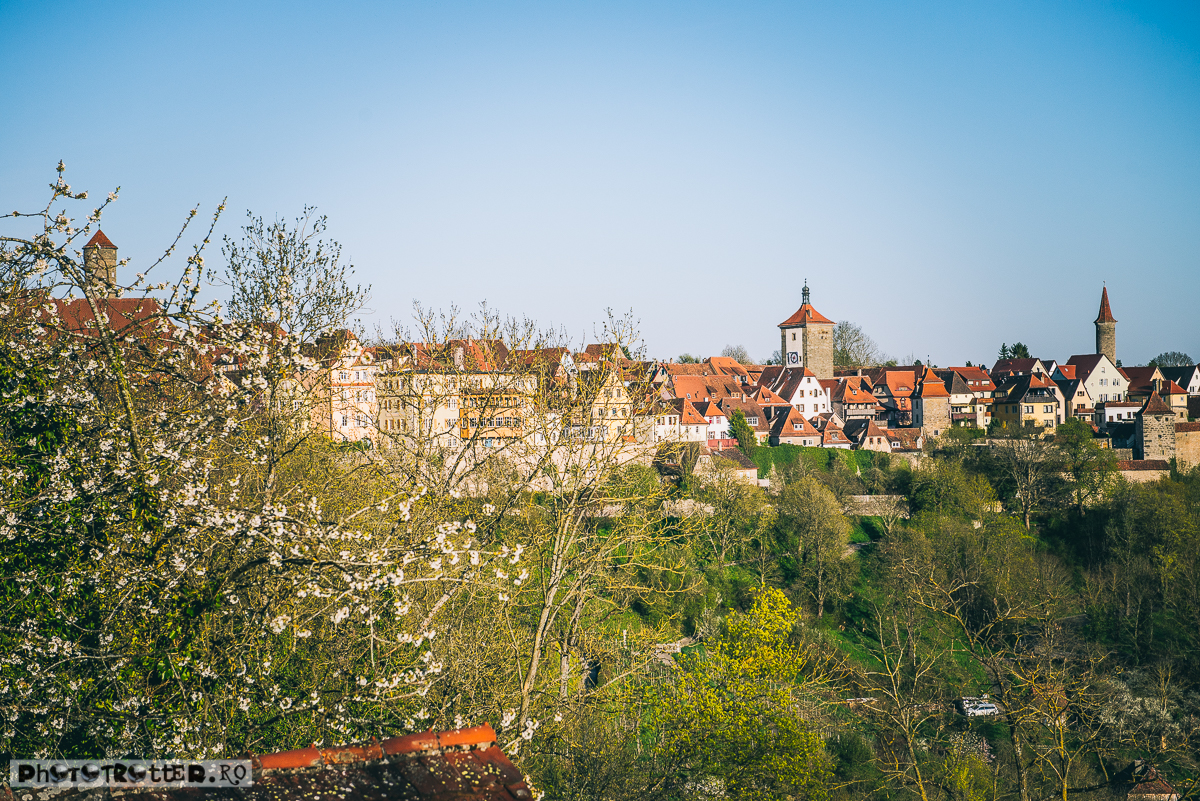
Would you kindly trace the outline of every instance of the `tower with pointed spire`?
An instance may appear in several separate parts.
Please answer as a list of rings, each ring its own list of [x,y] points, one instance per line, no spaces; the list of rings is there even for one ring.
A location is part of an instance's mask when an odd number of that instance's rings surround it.
[[[96,233],[83,248],[85,273],[102,288],[111,289],[116,284],[117,248],[100,229]]]
[[[1106,286],[1103,289],[1098,318],[1094,321],[1096,337],[1096,353],[1105,355],[1112,363],[1116,364],[1116,320],[1112,313]]]
[[[833,378],[833,352],[832,335],[835,323],[822,315],[813,308],[810,301],[810,292],[806,280],[802,292],[802,306],[790,317],[778,326],[781,333],[781,355],[784,368],[808,368],[819,378]]]

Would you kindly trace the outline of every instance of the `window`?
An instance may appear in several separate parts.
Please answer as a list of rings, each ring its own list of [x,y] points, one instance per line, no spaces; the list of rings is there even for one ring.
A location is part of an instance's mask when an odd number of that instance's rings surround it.
[[[341,427],[344,427],[343,428],[348,426],[348,417],[344,415],[341,418]]]
[[[1031,405],[1026,405],[1025,408],[1025,413],[1028,414],[1032,414],[1035,408]]]
[[[348,378],[348,371],[339,371],[339,381],[346,381]]]
[[[1053,406],[1051,405],[1044,405],[1043,410],[1044,413],[1052,413],[1053,411]]]
[[[796,337],[795,333],[793,332],[791,336],[793,342],[794,340],[795,342]]]

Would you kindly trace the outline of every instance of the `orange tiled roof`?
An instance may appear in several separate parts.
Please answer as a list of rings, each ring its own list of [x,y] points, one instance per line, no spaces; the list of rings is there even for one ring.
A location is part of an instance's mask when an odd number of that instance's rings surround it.
[[[839,401],[845,403],[867,403],[875,401],[870,380],[867,376],[853,376],[840,379],[837,386],[831,394],[831,400]]]
[[[766,406],[790,405],[789,403],[768,387],[758,387],[750,396],[761,405]]]
[[[314,745],[302,749],[250,757],[254,782],[249,786],[198,791],[193,788],[162,788],[133,795],[146,801],[194,801],[200,797],[212,801],[277,801],[284,798],[307,799],[322,797],[344,801],[375,801],[379,799],[401,799],[405,801],[525,801],[534,797],[520,770],[503,753],[491,726],[483,726],[437,733],[431,731],[354,745],[320,748]],[[64,801],[92,797],[94,793],[69,788],[55,795]]]
[[[793,315],[783,322],[779,324],[780,328],[799,325],[816,324],[824,324],[835,325],[834,321],[830,320],[819,313],[815,309],[811,304],[803,304]]]
[[[786,416],[780,415],[778,421],[776,435],[781,437],[810,436],[816,438],[820,438],[820,432],[801,414],[793,408]]]
[[[732,357],[721,357],[711,357],[705,360],[713,369],[713,373],[723,375],[748,376],[748,372],[742,364]]]
[[[707,425],[707,420],[699,413],[694,405],[688,399],[675,399],[675,408],[680,412],[680,425]]]

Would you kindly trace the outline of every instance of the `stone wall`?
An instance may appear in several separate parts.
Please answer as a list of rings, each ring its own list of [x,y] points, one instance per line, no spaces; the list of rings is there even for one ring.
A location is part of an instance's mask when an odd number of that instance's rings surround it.
[[[832,335],[834,326],[826,324],[808,324],[803,329],[803,356],[804,366],[811,370],[817,378],[830,379],[834,378],[833,365],[833,352]]]
[[[1200,464],[1200,421],[1191,423],[1176,423],[1175,428],[1177,468],[1182,472],[1187,471]]]
[[[1142,460],[1169,460],[1176,457],[1175,415],[1171,414],[1140,414],[1136,416],[1134,449],[1136,458]]]
[[[950,398],[935,397],[918,399],[921,409],[921,426],[925,437],[930,438],[941,436],[950,428]]]

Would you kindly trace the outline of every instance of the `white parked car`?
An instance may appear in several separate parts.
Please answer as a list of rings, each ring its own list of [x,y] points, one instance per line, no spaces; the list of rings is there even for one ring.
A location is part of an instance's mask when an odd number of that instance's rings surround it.
[[[962,714],[967,717],[988,716],[1000,715],[1000,710],[994,703],[989,700],[987,694],[980,697],[965,697],[959,700],[957,704]]]

